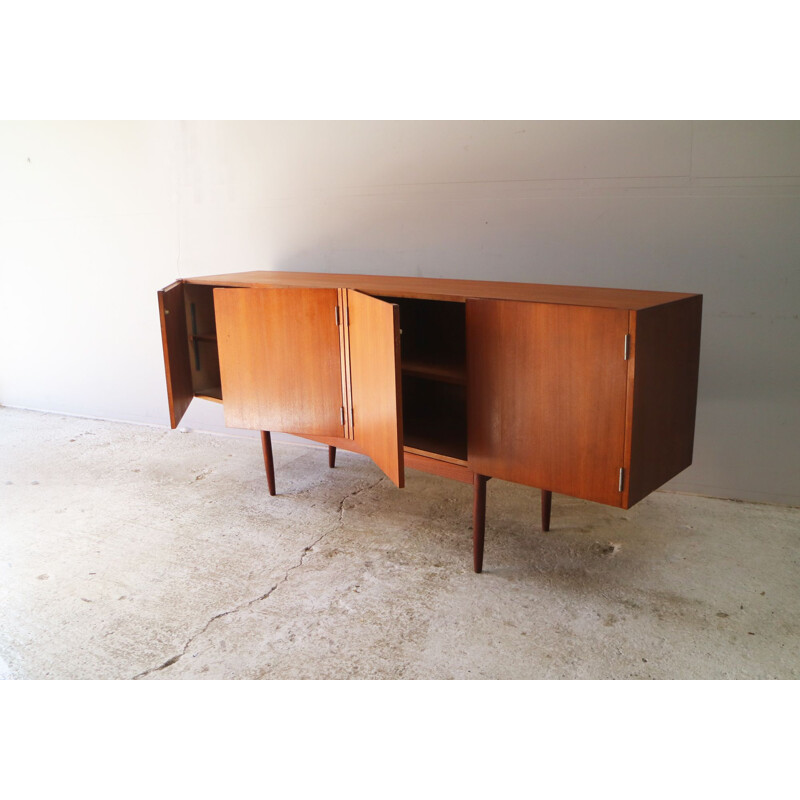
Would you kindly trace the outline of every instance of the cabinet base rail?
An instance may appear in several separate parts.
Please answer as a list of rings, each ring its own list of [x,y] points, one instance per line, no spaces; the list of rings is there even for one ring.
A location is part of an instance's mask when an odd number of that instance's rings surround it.
[[[473,566],[475,573],[481,573],[483,568],[486,510],[486,486],[491,476],[473,473]],[[271,433],[267,431],[261,431],[261,441],[269,493],[272,497],[276,494],[274,466],[271,438]],[[552,491],[541,489],[541,522],[542,532],[550,531],[550,523],[552,500]],[[334,468],[337,448],[332,445],[328,445],[328,463],[330,468]],[[434,461],[434,459],[425,459],[425,461]],[[415,462],[415,466],[419,466],[419,462]],[[431,469],[432,474],[438,474]]]

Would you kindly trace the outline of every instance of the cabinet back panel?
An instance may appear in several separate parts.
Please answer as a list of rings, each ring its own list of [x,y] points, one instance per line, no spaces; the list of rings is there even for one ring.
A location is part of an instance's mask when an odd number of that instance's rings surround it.
[[[404,444],[409,447],[462,460],[467,460],[466,386],[408,376],[403,376],[403,402]]]
[[[401,298],[383,298],[398,305],[400,313],[401,341],[401,361],[403,369],[434,377],[438,375],[452,382],[457,382],[465,376],[466,353],[465,326],[465,303]]]
[[[214,397],[222,399],[213,292],[214,287],[185,284],[185,313],[193,391],[195,395]]]
[[[625,335],[628,331],[628,312],[623,310],[502,301],[476,300],[467,302],[469,465],[475,472],[616,506],[622,505],[623,495],[619,489],[619,469],[623,466],[628,362],[624,358]]]

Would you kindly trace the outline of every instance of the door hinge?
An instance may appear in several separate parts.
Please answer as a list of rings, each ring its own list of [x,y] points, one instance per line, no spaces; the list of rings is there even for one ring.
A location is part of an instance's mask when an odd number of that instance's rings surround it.
[[[624,481],[624,468],[620,468],[619,471],[619,476],[618,491],[621,492],[623,491]]]
[[[338,327],[341,323],[340,310],[340,306],[336,304],[335,309],[335,318],[336,324]]]
[[[344,407],[340,407],[340,423],[343,427],[345,424],[345,411]]]
[[[626,334],[624,340],[624,360],[628,360],[630,355],[630,334]]]
[[[350,409],[350,424],[352,430],[354,427],[354,414],[352,406]]]

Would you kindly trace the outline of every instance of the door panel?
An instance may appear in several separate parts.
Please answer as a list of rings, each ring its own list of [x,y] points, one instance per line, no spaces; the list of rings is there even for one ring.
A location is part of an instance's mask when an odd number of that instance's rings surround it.
[[[158,292],[158,298],[162,338],[171,428],[176,428],[187,409],[193,397],[193,389],[184,302],[184,285],[180,281]]]
[[[399,306],[347,289],[347,309],[349,341],[350,384],[351,388],[353,437],[359,446],[399,488],[404,487],[402,413],[401,392]]]
[[[342,437],[344,428],[341,422],[342,392],[339,330],[336,320],[337,291],[333,289],[214,289],[214,296],[222,389],[226,426]]]
[[[628,312],[623,310],[507,301],[471,300],[467,302],[469,466],[479,473],[617,506],[622,504],[623,496],[619,489],[619,469],[623,466],[627,375],[627,362],[624,358],[624,338],[628,331]]]

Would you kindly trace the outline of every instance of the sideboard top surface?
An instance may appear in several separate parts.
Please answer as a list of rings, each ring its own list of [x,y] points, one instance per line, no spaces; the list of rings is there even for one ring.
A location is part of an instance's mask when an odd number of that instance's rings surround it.
[[[254,271],[187,278],[184,282],[225,287],[257,288],[264,287],[349,288],[375,295],[443,300],[463,301],[470,298],[508,300],[602,307],[635,311],[695,296],[687,293],[552,285],[542,284],[412,277],[300,272]]]

